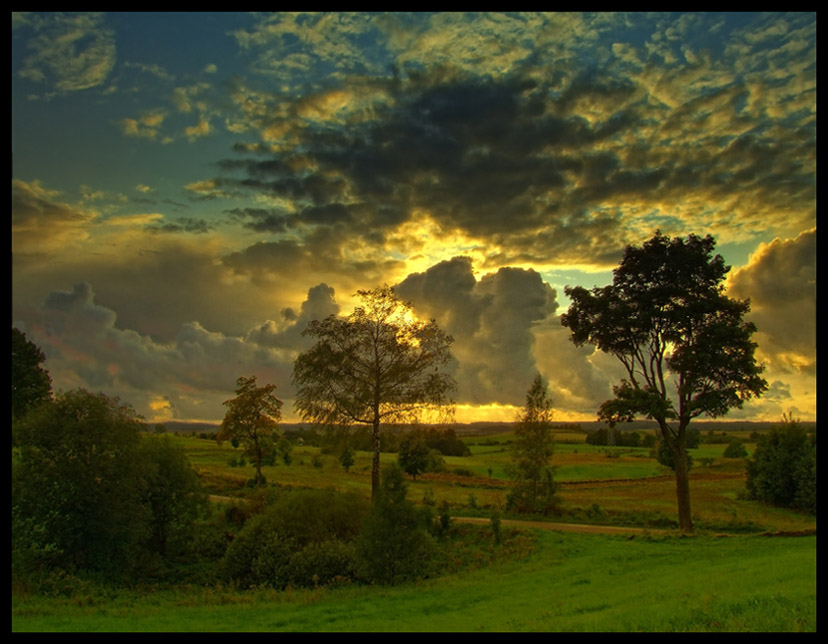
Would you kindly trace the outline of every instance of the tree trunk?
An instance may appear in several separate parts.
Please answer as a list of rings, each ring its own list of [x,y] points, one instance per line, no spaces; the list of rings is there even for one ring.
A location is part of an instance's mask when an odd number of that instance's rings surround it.
[[[262,454],[262,450],[258,440],[258,437],[254,437],[254,454],[256,470],[256,487],[258,488],[262,486],[262,476],[261,472]]]
[[[376,418],[373,423],[372,434],[373,443],[372,478],[372,491],[371,495],[372,501],[376,500],[378,496],[380,488],[380,425],[379,418]]]
[[[676,492],[680,530],[685,533],[693,533],[693,528],[690,499],[689,472],[686,449],[686,423],[679,427],[678,436],[673,440],[665,419],[657,419],[660,426],[662,437],[672,452],[676,482]]]
[[[680,531],[688,533],[693,533],[693,527],[690,500],[689,473],[685,449],[679,449],[678,453],[674,453],[674,457],[676,481],[676,490]]]

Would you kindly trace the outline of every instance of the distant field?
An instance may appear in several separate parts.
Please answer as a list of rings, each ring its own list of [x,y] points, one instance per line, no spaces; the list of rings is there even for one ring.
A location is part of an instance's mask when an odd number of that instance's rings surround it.
[[[676,506],[673,473],[649,456],[648,448],[604,447],[587,445],[581,433],[579,442],[558,442],[553,458],[563,509],[577,521],[669,527],[668,523],[675,520]],[[696,464],[691,473],[692,509],[697,526],[715,531],[808,530],[816,527],[816,518],[742,499],[745,477],[744,459],[723,459],[724,444],[703,445],[690,451]],[[424,474],[409,482],[409,496],[417,502],[429,496],[436,504],[447,500],[456,514],[487,516],[491,507],[504,504],[509,484],[508,470],[511,434],[507,433],[463,437],[473,453],[468,457],[445,457],[446,473]],[[324,454],[318,447],[298,446],[294,449],[292,465],[267,466],[262,469],[270,484],[292,487],[330,487],[370,495],[370,452],[356,452],[356,463],[346,472],[340,465],[336,454]],[[193,465],[198,469],[212,494],[218,496],[242,496],[249,492],[244,485],[253,475],[253,466],[231,467],[227,464],[242,453],[228,443],[218,446],[215,441],[179,435],[176,440],[185,448]],[[396,461],[396,453],[382,453],[381,463]],[[749,455],[756,446],[746,443]]]

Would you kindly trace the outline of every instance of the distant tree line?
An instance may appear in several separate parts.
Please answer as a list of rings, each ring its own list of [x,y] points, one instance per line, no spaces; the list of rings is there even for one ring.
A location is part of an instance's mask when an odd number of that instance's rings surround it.
[[[610,440],[610,430],[606,427],[587,433],[585,440],[586,444],[601,446],[606,446],[612,444],[625,447],[651,447],[655,445],[656,439],[653,434],[645,433],[643,435],[636,431],[625,431],[613,430],[612,443]]]

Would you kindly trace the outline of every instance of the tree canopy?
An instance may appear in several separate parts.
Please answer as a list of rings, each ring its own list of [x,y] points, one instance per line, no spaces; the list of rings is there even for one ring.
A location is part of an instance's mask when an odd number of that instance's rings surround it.
[[[168,554],[172,545],[192,547],[188,532],[204,501],[199,478],[190,467],[183,451],[165,437],[141,437],[145,425],[133,409],[114,398],[80,389],[59,394],[30,412],[13,426],[18,449],[12,472],[12,562],[26,569],[91,569],[124,579],[137,570],[146,553]]]
[[[453,340],[439,328],[435,320],[424,322],[415,318],[410,305],[400,300],[388,285],[357,293],[363,302],[345,319],[333,315],[310,323],[304,334],[315,339],[315,344],[295,360],[292,380],[297,388],[295,407],[304,420],[331,426],[371,425],[374,451],[372,466],[372,497],[376,498],[379,488],[380,423],[417,421],[424,412],[452,409],[449,396],[455,387],[454,378],[445,370],[451,359],[450,345]]]
[[[43,352],[33,343],[27,339],[25,334],[16,328],[12,328],[12,419],[22,418],[31,409],[51,398],[52,388],[51,379],[47,371],[40,366],[46,358]]]
[[[261,468],[266,449],[272,448],[272,443],[268,440],[276,429],[281,418],[281,408],[283,404],[274,394],[276,386],[271,383],[260,387],[256,385],[256,376],[242,377],[237,380],[236,397],[222,403],[228,408],[216,438],[219,443],[229,439],[237,438],[244,444],[246,453],[253,458],[256,468],[256,487],[262,486],[263,481]]]
[[[628,376],[612,389],[615,396],[601,405],[598,417],[612,424],[642,416],[658,421],[662,439],[674,455],[680,528],[692,531],[686,451],[686,429],[691,420],[703,414],[712,417],[721,416],[768,389],[766,381],[760,375],[763,369],[755,360],[754,325],[744,320],[750,303],[725,296],[723,280],[730,269],[720,255],[713,255],[714,237],[671,238],[658,232],[640,247],[628,246],[609,286],[592,288],[565,287],[572,304],[561,320],[577,347],[589,343],[619,359]]]

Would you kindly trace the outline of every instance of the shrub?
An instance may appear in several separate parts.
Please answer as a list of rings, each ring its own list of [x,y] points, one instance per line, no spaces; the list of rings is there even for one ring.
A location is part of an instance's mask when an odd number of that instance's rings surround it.
[[[746,458],[748,455],[747,451],[743,443],[738,439],[732,439],[724,451],[723,456],[726,458]]]
[[[292,554],[285,570],[285,575],[289,583],[299,586],[309,587],[313,586],[347,582],[355,578],[357,564],[355,548],[352,543],[348,543],[335,539],[309,544]]]
[[[363,520],[368,510],[368,501],[352,493],[340,493],[330,490],[298,490],[279,494],[260,514],[250,519],[228,548],[222,563],[223,576],[245,585],[267,585],[281,587],[288,583],[299,585],[326,583],[336,577],[352,578],[355,564],[351,549],[328,543],[349,544],[359,535]]]
[[[293,551],[291,544],[287,542],[271,529],[267,515],[259,515],[250,520],[229,545],[221,562],[222,576],[244,586],[257,585],[271,585],[278,587],[284,584],[286,580],[284,572]]]
[[[752,459],[748,460],[746,488],[750,497],[778,506],[789,507],[816,514],[816,442],[809,437],[799,423],[787,418],[782,425],[772,428],[770,432],[760,436]]]
[[[490,519],[490,525],[495,543],[500,545],[502,541],[501,516],[500,508],[498,505],[494,505],[491,512]]]
[[[360,573],[366,580],[383,584],[392,584],[429,575],[436,553],[436,545],[428,529],[431,524],[431,512],[427,509],[419,509],[406,498],[406,486],[401,469],[395,463],[384,469],[381,488],[365,520],[363,531],[356,543],[356,554]]]
[[[353,449],[350,445],[346,444],[339,456],[339,461],[342,467],[348,472],[351,466],[353,466],[355,462],[355,453]]]

